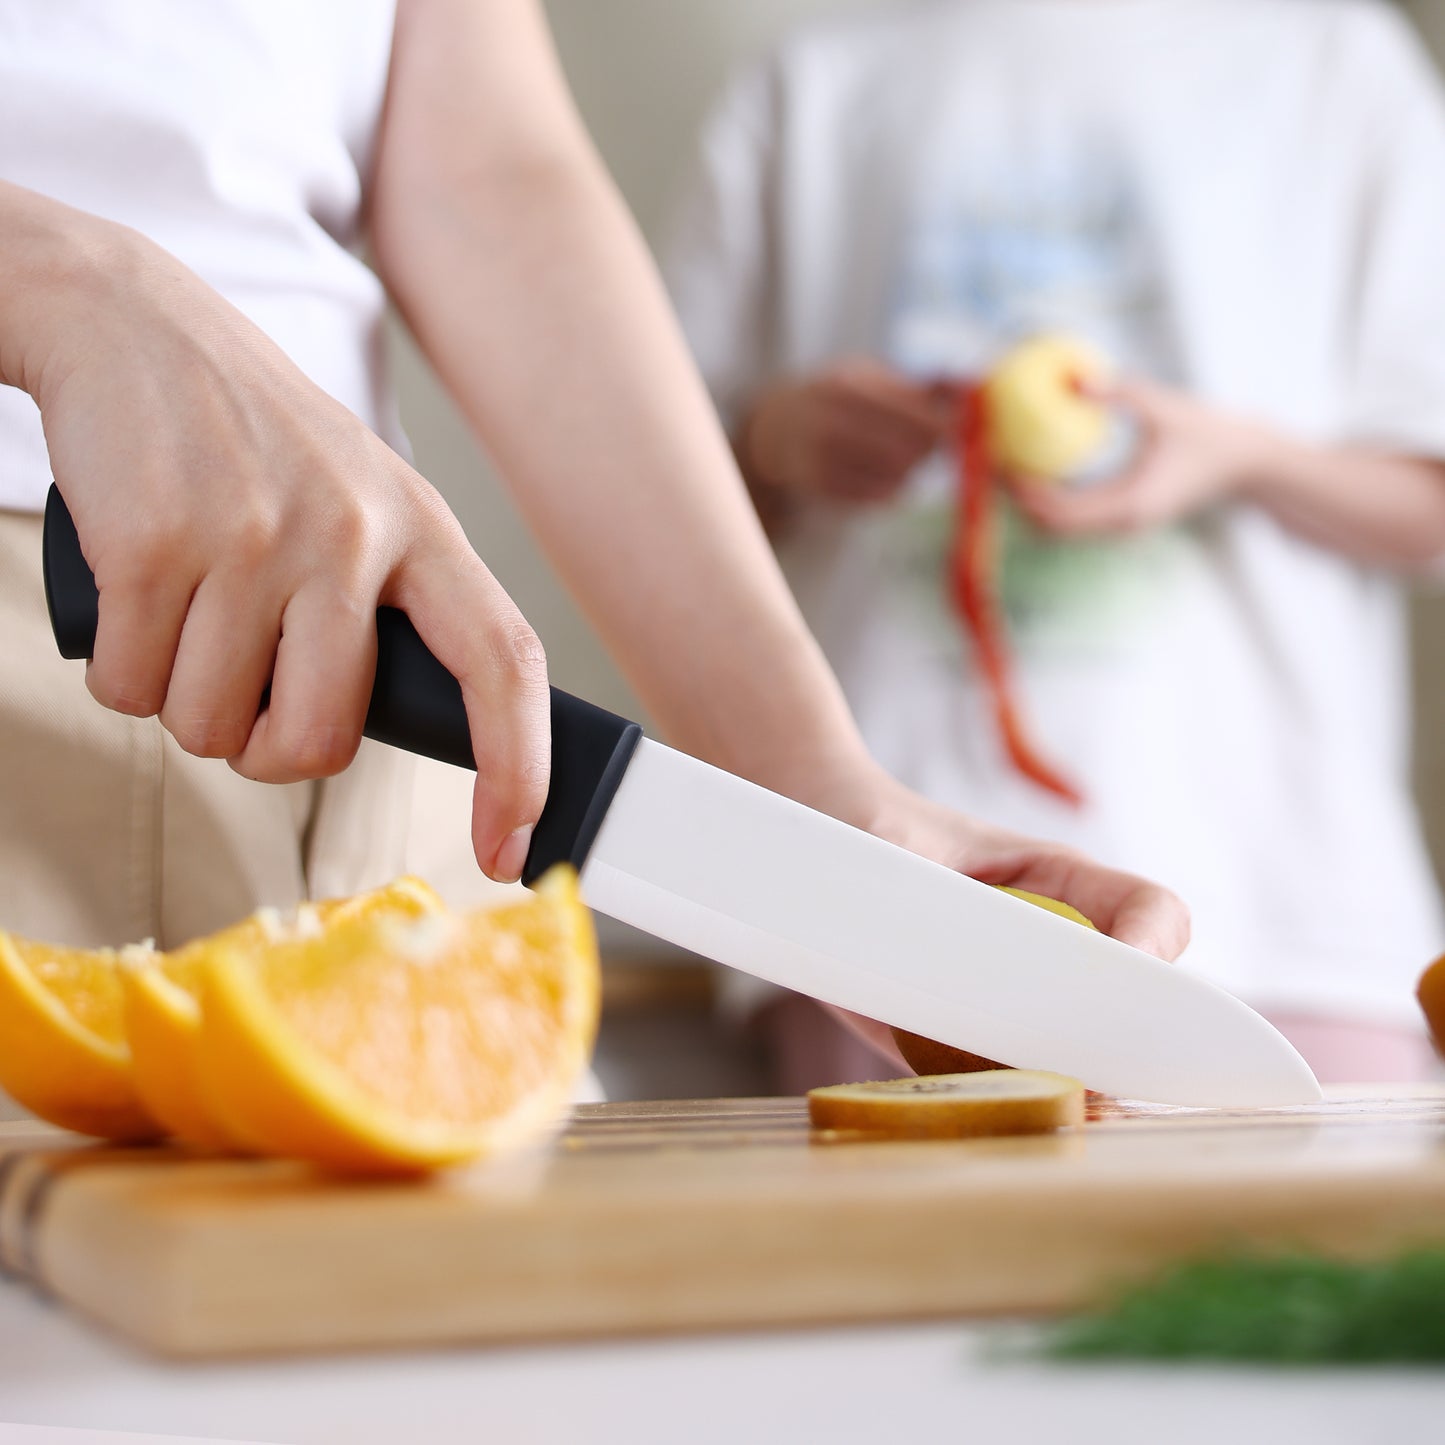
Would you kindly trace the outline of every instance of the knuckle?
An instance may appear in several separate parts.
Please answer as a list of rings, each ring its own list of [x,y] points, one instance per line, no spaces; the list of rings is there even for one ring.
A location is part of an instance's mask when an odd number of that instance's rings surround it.
[[[188,553],[192,539],[184,518],[169,511],[158,509],[134,519],[123,544],[107,551],[106,562],[124,578],[144,581],[176,565],[177,560]]]
[[[230,560],[244,570],[254,569],[274,555],[282,534],[282,528],[277,518],[260,510],[250,509],[238,516],[229,527],[226,546]]]
[[[503,678],[515,686],[523,688],[535,687],[546,681],[547,658],[542,643],[532,628],[520,616],[505,621],[494,629],[489,640],[489,648],[494,665]]]
[[[155,716],[160,710],[164,700],[158,688],[133,678],[111,676],[107,670],[93,665],[86,672],[86,686],[94,700],[107,709],[123,715],[144,718]]]
[[[238,754],[244,749],[250,733],[249,727],[236,718],[202,714],[171,716],[162,710],[162,722],[184,752],[194,756],[206,758],[229,758]]]
[[[354,758],[360,742],[360,733],[350,726],[331,723],[317,723],[294,729],[283,738],[280,750],[281,768],[292,775],[310,779],[333,776],[345,770]]]
[[[522,760],[515,773],[517,790],[522,802],[523,809],[533,814],[539,813],[541,804],[546,798],[550,781],[550,760],[543,751],[538,750]]]
[[[398,494],[402,499],[414,525],[422,530],[445,538],[450,545],[459,545],[470,550],[460,524],[452,510],[436,487],[419,474],[408,468],[400,477]]]
[[[349,494],[340,498],[328,509],[320,529],[322,541],[329,552],[350,562],[365,556],[370,550],[372,534],[372,521],[367,509],[359,497]]]

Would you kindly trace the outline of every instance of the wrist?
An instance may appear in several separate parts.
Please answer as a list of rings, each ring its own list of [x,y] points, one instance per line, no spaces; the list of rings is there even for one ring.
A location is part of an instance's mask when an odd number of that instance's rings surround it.
[[[0,248],[0,382],[25,390],[42,404],[93,338],[96,316],[121,275],[137,262],[144,241],[130,230],[19,187],[0,184],[0,216],[5,224],[5,242]]]
[[[1230,449],[1231,492],[1240,499],[1265,506],[1274,500],[1279,490],[1299,474],[1302,454],[1308,449],[1303,444],[1263,423],[1242,421],[1234,423]]]

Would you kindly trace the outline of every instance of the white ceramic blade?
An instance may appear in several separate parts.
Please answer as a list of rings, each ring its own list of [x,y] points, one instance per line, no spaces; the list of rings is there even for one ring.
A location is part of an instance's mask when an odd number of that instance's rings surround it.
[[[1304,1104],[1321,1096],[1309,1067],[1273,1027],[1239,1000],[1187,972],[644,738],[612,802],[582,874],[583,896],[597,910],[694,952],[800,992],[1010,1065],[1058,1071],[1105,1093],[1166,1103],[1219,1106]]]

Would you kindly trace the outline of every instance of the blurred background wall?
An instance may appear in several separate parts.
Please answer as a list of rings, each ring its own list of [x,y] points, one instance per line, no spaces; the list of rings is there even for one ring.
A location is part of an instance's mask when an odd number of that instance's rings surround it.
[[[610,167],[645,231],[654,237],[673,191],[689,163],[697,125],[728,73],[786,29],[811,16],[888,5],[900,0],[547,0],[557,42],[584,115]],[[557,683],[622,712],[637,708],[574,608],[552,579],[448,402],[399,334],[398,367],[404,414],[421,469],[450,498],[480,551],[542,636]],[[1445,877],[1445,598],[1422,596],[1416,606],[1419,784],[1438,863]],[[1445,64],[1445,0],[1412,0],[1406,5]]]

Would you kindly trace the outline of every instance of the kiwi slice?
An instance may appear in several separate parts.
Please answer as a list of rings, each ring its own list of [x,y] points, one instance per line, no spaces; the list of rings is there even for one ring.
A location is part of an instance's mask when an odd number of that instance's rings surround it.
[[[1044,1133],[1084,1123],[1085,1087],[1076,1079],[1041,1071],[1004,1069],[968,1073],[928,1076],[880,1082],[830,1086],[809,1091],[809,1118],[815,1128],[857,1131],[895,1138],[934,1139]]]

